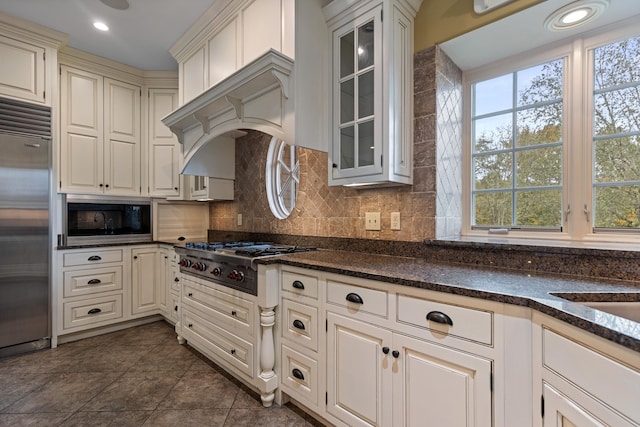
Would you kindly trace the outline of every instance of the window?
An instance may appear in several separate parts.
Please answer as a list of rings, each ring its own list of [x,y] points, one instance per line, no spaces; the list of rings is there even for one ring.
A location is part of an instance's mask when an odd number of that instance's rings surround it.
[[[532,53],[489,68],[465,73],[467,112],[470,122],[467,132],[467,170],[466,235],[485,235],[492,232],[508,233],[510,237],[535,237],[585,240],[634,241],[640,228],[640,37],[635,29],[618,29],[617,34],[609,33],[576,40],[570,44]]]
[[[296,200],[296,193],[300,179],[299,163],[296,156],[295,147],[287,144],[281,140],[273,137],[270,143],[267,156],[266,169],[266,189],[269,205],[272,212],[277,219],[285,219],[292,213]]]
[[[562,203],[562,126],[563,60],[557,60],[474,84],[473,89],[472,146],[473,156],[473,226],[520,228],[525,227],[543,227],[560,228]]]

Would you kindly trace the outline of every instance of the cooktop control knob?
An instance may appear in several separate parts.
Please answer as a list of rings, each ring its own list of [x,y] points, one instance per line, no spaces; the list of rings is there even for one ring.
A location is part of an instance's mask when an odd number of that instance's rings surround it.
[[[233,270],[233,271],[229,273],[228,278],[235,281],[240,282],[242,282],[244,279],[244,273],[240,272],[242,271]]]
[[[217,277],[221,276],[222,272],[221,268],[220,267],[216,267],[212,270],[211,274],[212,274]]]
[[[197,271],[205,271],[207,267],[203,262],[197,262],[193,264],[192,268],[196,270]]]
[[[180,265],[184,267],[190,267],[192,263],[191,260],[184,258],[180,260]]]

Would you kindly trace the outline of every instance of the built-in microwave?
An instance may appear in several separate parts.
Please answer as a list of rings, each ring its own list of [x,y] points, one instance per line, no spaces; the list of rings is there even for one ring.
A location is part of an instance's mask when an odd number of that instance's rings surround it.
[[[63,234],[59,239],[60,246],[75,246],[118,243],[143,243],[152,241],[152,204],[149,199],[139,198],[110,198],[97,196],[63,195]]]

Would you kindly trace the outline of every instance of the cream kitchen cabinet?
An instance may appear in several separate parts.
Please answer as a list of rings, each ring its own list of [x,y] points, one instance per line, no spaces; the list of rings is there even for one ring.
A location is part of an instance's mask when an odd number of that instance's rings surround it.
[[[67,35],[0,12],[0,68],[0,95],[7,97],[51,106],[52,100],[56,99],[57,55],[57,49],[66,42]]]
[[[132,291],[131,304],[131,309],[132,315],[136,316],[145,315],[151,313],[157,313],[162,300],[166,301],[166,297],[161,297],[161,289],[165,290],[162,281],[157,279],[163,278],[163,274],[157,274],[159,265],[158,256],[158,249],[156,245],[142,248],[136,248],[131,250],[131,270],[132,274],[131,287]]]
[[[174,134],[160,120],[178,107],[178,89],[156,89],[150,88],[148,92],[148,192],[150,197],[178,197],[181,193],[180,184],[180,146]]]
[[[65,250],[60,253],[58,259],[58,275],[57,282],[61,288],[55,291],[56,310],[54,310],[54,335],[63,335],[120,322],[126,319],[126,312],[123,304],[125,299],[127,282],[125,278],[126,264],[123,248],[104,249]]]
[[[61,126],[60,191],[72,193],[120,195],[141,195],[140,175],[141,163],[140,106],[141,86],[105,77],[99,74],[64,65],[61,68],[60,84],[61,98]]]
[[[413,184],[413,21],[422,0],[364,1],[351,2],[333,1],[322,9],[331,32],[332,64],[331,141],[329,145],[329,185],[372,185]]]
[[[572,427],[605,426],[640,426],[640,408],[637,403],[640,392],[640,356],[635,352],[595,336],[585,331],[539,313],[534,313],[533,320],[534,342],[534,394],[541,397],[533,400],[541,405],[534,426]]]
[[[0,65],[0,94],[29,101],[44,103],[46,94],[45,87],[45,48],[43,47],[2,36],[0,36],[0,55],[3,59]]]
[[[467,351],[412,337],[400,332],[401,326],[391,321],[391,309],[397,302],[397,294],[343,282],[329,280],[327,284],[327,300],[330,304],[327,319],[328,328],[327,337],[327,412],[349,426],[402,426],[427,425],[466,426],[491,426],[493,417],[492,374],[493,360]],[[441,311],[432,310],[422,314],[434,319],[427,322],[437,329],[444,325],[471,322],[475,313],[456,312],[457,307],[453,306],[450,318],[444,305],[440,305]],[[397,318],[403,312],[398,307]]]
[[[323,327],[324,323],[323,315],[320,306],[318,276],[309,271],[287,266],[282,268],[280,273],[281,289],[281,335],[282,339],[281,354],[281,390],[317,413],[321,413],[325,406],[324,396],[325,384],[324,370],[321,364],[324,359]]]

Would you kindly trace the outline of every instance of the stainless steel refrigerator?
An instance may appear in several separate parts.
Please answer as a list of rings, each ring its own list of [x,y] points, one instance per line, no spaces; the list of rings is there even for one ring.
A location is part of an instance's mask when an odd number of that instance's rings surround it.
[[[51,160],[51,112],[48,107],[0,98],[0,357],[43,348],[50,346],[51,325],[50,318],[50,273],[51,245],[49,219]]]

